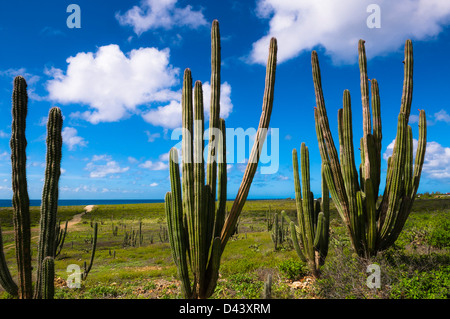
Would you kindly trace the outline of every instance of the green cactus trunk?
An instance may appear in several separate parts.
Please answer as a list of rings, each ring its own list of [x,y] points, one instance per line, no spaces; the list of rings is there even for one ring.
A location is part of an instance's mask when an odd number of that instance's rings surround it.
[[[43,260],[47,257],[55,258],[56,246],[55,248],[56,238],[56,220],[58,204],[58,186],[60,174],[60,166],[62,155],[62,128],[63,120],[60,108],[55,107],[50,110],[47,125],[47,148],[45,178],[42,197],[40,227],[40,237],[38,246],[37,269],[37,278],[35,287],[34,298],[38,299],[42,298],[43,282],[42,274]],[[51,271],[50,267],[47,271]]]
[[[315,110],[316,131],[326,179],[334,203],[347,228],[354,249],[359,256],[366,257],[373,256],[391,246],[399,235],[410,212],[418,187],[423,164],[426,145],[426,121],[425,112],[421,110],[419,120],[419,140],[415,163],[413,169],[412,140],[411,128],[408,123],[412,99],[413,67],[412,41],[407,40],[405,45],[404,76],[403,92],[393,155],[388,161],[388,166],[385,189],[380,203],[377,202],[381,175],[381,138],[382,140],[379,88],[376,79],[371,80],[371,99],[369,95],[369,84],[364,41],[360,40],[358,44],[363,117],[363,136],[360,141],[361,163],[359,170],[359,180],[355,163],[353,139],[350,94],[349,90],[344,90],[343,108],[338,111],[340,158],[334,144],[330,129],[322,90],[321,77],[317,53],[312,51],[312,66],[317,108]],[[370,114],[370,100],[372,104],[372,120]]]
[[[257,161],[247,166],[247,171],[229,217],[225,220],[226,211],[227,187],[225,121],[220,118],[220,36],[218,20],[212,22],[211,43],[211,64],[212,72],[211,76],[210,133],[208,149],[208,159],[205,175],[204,152],[204,114],[202,84],[199,80],[195,82],[194,97],[192,97],[192,78],[190,69],[185,69],[182,94],[182,117],[183,129],[182,152],[182,181],[180,175],[180,168],[178,162],[178,151],[173,147],[170,152],[170,166],[171,192],[166,193],[165,204],[169,237],[173,256],[181,283],[181,290],[185,298],[208,298],[214,293],[219,273],[220,259],[227,241],[233,232],[244,203],[257,166]],[[266,92],[263,104],[263,110],[254,149],[258,150],[264,142],[265,136],[261,132],[268,129],[273,102],[273,91],[276,63],[276,40],[272,39],[271,44],[266,81]],[[255,153],[253,157],[260,155]]]
[[[23,77],[19,76],[14,79],[14,87],[12,101],[12,114],[13,118],[12,125],[12,132],[10,144],[11,148],[12,177],[13,203],[14,212],[13,217],[15,233],[16,253],[16,257],[18,268],[18,276],[19,298],[24,299],[32,299],[32,284],[31,243],[29,200],[27,187],[26,170],[26,150],[27,142],[25,134],[26,128],[27,104],[28,100],[27,91],[27,84]]]
[[[298,227],[288,216],[285,211],[282,212],[283,216],[290,225],[293,244],[299,258],[308,264],[308,266],[313,276],[319,277],[320,273],[320,268],[324,263],[328,252],[329,234],[329,191],[324,177],[323,164],[322,167],[322,196],[321,200],[314,203],[314,196],[310,189],[310,175],[309,152],[304,142],[301,145],[301,182],[299,172],[297,150],[293,149],[293,157],[295,196],[296,200]]]

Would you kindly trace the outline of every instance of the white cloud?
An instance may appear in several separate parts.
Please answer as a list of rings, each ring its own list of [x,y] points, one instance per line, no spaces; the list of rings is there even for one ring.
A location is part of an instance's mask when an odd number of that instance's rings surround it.
[[[422,172],[427,175],[427,177],[435,179],[445,179],[450,178],[450,147],[445,147],[438,143],[433,141],[427,143],[424,162]],[[393,151],[395,140],[394,140],[388,145],[383,157],[386,161],[390,155],[391,156]],[[415,158],[418,142],[416,139],[413,139],[413,143],[414,157]]]
[[[153,125],[171,129],[181,127],[181,104],[180,99],[181,95],[180,93],[177,100],[172,100],[167,106],[160,106],[155,109],[152,109],[142,115],[145,121]],[[231,100],[231,87],[229,83],[225,82],[221,84],[220,111],[220,117],[224,118],[226,119],[232,111],[233,107]],[[202,83],[205,116],[206,120],[209,120],[210,108],[210,100],[211,88],[209,82]]]
[[[155,102],[164,102],[179,98],[178,93],[171,90],[172,86],[178,83],[177,75],[180,71],[169,64],[169,49],[159,50],[155,48],[143,48],[132,50],[129,54],[124,54],[117,45],[112,44],[98,48],[97,52],[81,52],[74,56],[67,59],[68,66],[66,72],[60,69],[52,68],[45,73],[53,78],[47,82],[47,89],[51,100],[64,104],[71,103],[78,103],[88,105],[92,110],[74,113],[71,117],[80,117],[94,124],[101,122],[112,122],[117,121],[132,113],[137,113],[137,106]]]
[[[94,155],[91,161],[86,165],[85,169],[90,172],[90,178],[99,178],[106,177],[107,175],[123,173],[129,170],[129,167],[121,167],[117,162],[112,160],[111,156],[105,155]],[[101,164],[98,162],[103,162]]]
[[[428,142],[425,155],[425,160],[423,168],[423,172],[427,174],[430,177],[436,179],[450,179],[450,147],[444,147],[436,142]]]
[[[164,29],[171,29],[176,26],[183,27],[198,28],[199,26],[206,25],[207,23],[201,11],[196,11],[189,5],[183,8],[177,7],[177,0],[141,0],[140,6],[134,6],[123,14],[117,13],[116,18],[121,25],[125,25],[132,26],[135,33],[139,35],[148,30],[161,28]]]
[[[130,156],[128,158],[128,162],[131,164],[135,164],[139,161],[135,158]]]
[[[168,164],[163,162],[164,161],[153,162],[150,160],[148,160],[143,163],[139,165],[139,167],[151,170],[164,170],[168,168]]]
[[[78,133],[76,129],[72,127],[65,127],[62,131],[62,138],[64,143],[68,146],[69,150],[72,150],[77,146],[83,147],[87,145],[87,141],[82,137],[78,136],[77,133]]]
[[[450,123],[450,115],[446,112],[447,111],[443,109],[438,112],[435,113],[434,116],[435,121],[440,121],[448,123]]]
[[[154,182],[155,183],[151,183],[150,186],[151,187],[155,187],[159,185],[158,183]]]
[[[148,140],[147,138],[148,142],[153,142],[158,138],[160,137],[160,133],[149,133],[151,132],[147,130],[147,131],[144,132],[146,133]]]
[[[310,50],[315,47],[322,46],[331,57],[335,63],[349,62],[354,63],[357,56],[357,44],[359,39],[365,39],[368,58],[378,55],[382,55],[401,48],[408,37],[414,40],[422,40],[440,33],[442,29],[450,20],[450,1],[440,0],[379,0],[375,2],[380,8],[381,28],[369,28],[366,23],[372,12],[367,12],[367,8],[374,0],[321,0],[317,1],[301,0],[294,1],[286,0],[257,0],[257,12],[260,18],[269,19],[269,33],[253,44],[253,48],[250,54],[250,62],[266,64],[270,37],[276,37],[278,42],[278,61],[282,62],[297,56],[304,50]]]
[[[39,82],[40,78],[39,76],[30,73],[24,68],[15,69],[11,68],[4,71],[0,71],[0,76],[3,76],[13,78],[20,75],[24,77],[27,83],[27,93],[29,98],[33,100],[42,101],[44,98],[35,93],[36,88],[36,84]]]

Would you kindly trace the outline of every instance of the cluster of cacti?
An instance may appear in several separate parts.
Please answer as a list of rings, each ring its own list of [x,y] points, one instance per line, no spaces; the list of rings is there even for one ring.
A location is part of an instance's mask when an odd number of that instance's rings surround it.
[[[270,206],[269,205],[269,209],[270,210],[266,211],[266,217],[265,215],[267,231],[270,232],[272,230],[274,219],[274,213],[272,211]]]
[[[307,264],[312,274],[317,277],[320,273],[320,268],[324,263],[328,252],[329,236],[329,191],[324,177],[323,166],[322,167],[322,195],[321,200],[314,200],[314,196],[310,189],[310,177],[309,150],[303,142],[301,145],[301,181],[300,179],[297,150],[293,149],[293,163],[296,205],[298,226],[289,218],[285,211],[281,212],[290,225],[291,231],[291,235],[297,255]]]
[[[323,94],[317,53],[312,51],[312,66],[316,100],[315,116],[317,137],[326,179],[334,203],[350,234],[353,247],[357,254],[364,257],[373,256],[391,246],[397,239],[409,215],[419,184],[426,146],[426,119],[424,111],[420,109],[418,146],[414,164],[412,130],[408,124],[412,100],[413,78],[413,59],[412,42],[407,40],[405,46],[404,79],[400,113],[398,117],[397,133],[392,156],[388,160],[385,188],[381,201],[378,202],[381,168],[381,126],[380,101],[378,83],[375,79],[371,79],[371,96],[369,96],[369,84],[364,41],[360,40],[358,46],[363,115],[363,136],[360,143],[361,161],[358,178],[353,145],[351,104],[349,91],[345,89],[343,99],[343,108],[338,110],[339,156],[329,127]],[[370,99],[372,106],[372,124],[371,119]]]
[[[204,151],[204,117],[202,85],[200,81],[195,82],[194,97],[193,96],[191,70],[185,69],[182,93],[182,124],[183,128],[182,145],[182,183],[180,176],[180,167],[178,163],[178,151],[173,147],[170,152],[170,166],[171,192],[166,193],[165,206],[172,254],[177,267],[184,298],[208,298],[214,292],[219,274],[220,259],[227,242],[234,231],[237,221],[247,197],[259,161],[259,157],[269,125],[273,102],[277,47],[275,38],[271,40],[266,75],[266,83],[261,118],[253,147],[242,182],[228,217],[225,221],[227,186],[227,172],[225,132],[225,121],[219,117],[220,111],[220,38],[218,21],[216,19],[212,24],[211,38],[212,42],[211,64],[212,68],[211,76],[210,133],[206,175],[203,157]],[[218,201],[216,206],[216,192]]]
[[[276,211],[273,215],[273,220],[271,224],[272,225],[271,230],[271,237],[272,241],[274,244],[274,249],[277,250],[279,249],[281,245],[285,242],[287,237],[288,227],[285,227],[284,220],[283,218],[279,218],[279,215]]]
[[[47,127],[47,147],[45,177],[42,195],[40,225],[40,236],[38,246],[36,283],[33,293],[32,280],[31,239],[29,201],[26,176],[26,150],[27,142],[25,134],[28,98],[26,80],[21,76],[17,76],[14,80],[14,86],[12,98],[12,132],[10,145],[11,149],[13,204],[13,218],[15,235],[16,255],[18,270],[18,285],[13,281],[3,254],[1,252],[0,273],[1,283],[7,292],[22,299],[41,298],[52,298],[54,289],[54,260],[57,242],[56,231],[56,218],[58,203],[58,185],[60,174],[60,169],[62,142],[61,130],[63,121],[60,109],[56,107],[52,108],[49,113]]]
[[[160,229],[158,234],[159,236],[160,242],[164,243],[169,241],[168,230],[166,226],[164,226],[160,225]]]

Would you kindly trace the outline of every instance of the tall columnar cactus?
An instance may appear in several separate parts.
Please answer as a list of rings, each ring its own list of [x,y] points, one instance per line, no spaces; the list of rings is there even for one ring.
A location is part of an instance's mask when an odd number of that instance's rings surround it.
[[[195,82],[194,96],[192,96],[192,78],[190,69],[185,69],[182,94],[182,123],[183,127],[182,146],[182,182],[180,176],[180,167],[178,163],[178,151],[173,147],[170,152],[170,166],[171,192],[166,193],[165,206],[172,254],[178,269],[183,294],[185,298],[209,298],[215,289],[219,273],[220,258],[228,240],[233,233],[239,216],[248,194],[258,164],[259,156],[269,125],[273,102],[277,47],[275,38],[271,40],[266,75],[266,85],[263,103],[263,109],[255,141],[242,183],[229,215],[226,219],[227,182],[225,128],[225,121],[220,118],[220,37],[218,20],[215,20],[212,25],[211,83],[210,126],[210,139],[206,172],[203,158],[204,150],[204,117],[202,85],[200,81]]]
[[[310,189],[310,177],[309,150],[303,142],[301,145],[301,180],[300,180],[298,163],[297,150],[293,149],[293,163],[295,192],[298,226],[291,220],[283,210],[282,214],[290,225],[292,238],[296,252],[301,259],[308,264],[309,269],[314,276],[318,277],[320,273],[320,268],[324,263],[328,252],[329,236],[329,191],[324,177],[323,166],[322,167],[322,199],[314,201],[314,196]]]
[[[29,201],[27,188],[26,169],[26,150],[27,142],[25,134],[26,128],[26,119],[28,107],[27,83],[23,77],[17,76],[14,80],[14,86],[12,98],[12,133],[10,142],[11,152],[13,197],[12,201],[14,210],[13,219],[15,233],[16,257],[18,268],[18,276],[19,298],[28,299],[32,297],[31,252],[31,239],[30,224]]]
[[[371,80],[371,99],[369,95],[369,84],[364,41],[360,40],[358,46],[363,115],[363,136],[360,143],[361,163],[359,170],[359,179],[354,156],[350,93],[345,89],[343,100],[343,108],[338,111],[339,155],[334,144],[327,117],[321,82],[321,77],[317,53],[312,51],[312,66],[317,108],[315,110],[316,131],[326,179],[334,203],[350,234],[353,247],[357,254],[364,257],[373,256],[391,246],[397,239],[409,215],[418,187],[426,149],[426,119],[424,110],[420,110],[419,125],[419,140],[414,165],[413,155],[412,129],[408,124],[412,100],[413,78],[413,57],[412,42],[407,40],[405,46],[404,79],[400,113],[398,117],[397,133],[393,153],[389,159],[384,193],[380,202],[378,200],[381,170],[381,143],[382,137],[381,126],[380,101],[378,83],[375,79]],[[370,100],[372,104],[372,123],[371,123]]]
[[[31,248],[29,201],[26,176],[26,142],[25,132],[27,109],[27,101],[26,80],[21,76],[14,78],[14,85],[12,101],[12,117],[13,115],[11,142],[12,183],[13,197],[13,218],[15,234],[16,252],[16,257],[18,268],[18,286],[12,279],[3,252],[0,250],[0,276],[2,286],[11,294],[23,299],[33,298],[32,281]],[[48,297],[53,290],[53,280],[48,280],[54,273],[54,268],[49,260],[54,258],[55,246],[56,217],[58,197],[58,184],[60,173],[61,150],[62,144],[61,132],[63,119],[59,108],[53,107],[49,113],[47,128],[47,164],[43,191],[41,211],[40,237],[37,264],[37,280],[33,297],[40,298]],[[45,287],[46,283],[52,287]]]
[[[56,238],[56,220],[58,204],[58,186],[61,170],[60,166],[62,155],[62,126],[63,122],[62,117],[61,110],[55,107],[51,109],[48,116],[47,129],[47,145],[46,164],[44,184],[42,195],[40,226],[40,237],[38,245],[37,268],[37,278],[34,295],[36,299],[42,298],[43,283],[42,274],[43,260],[47,257],[55,258],[56,246],[55,248]],[[52,268],[46,270],[50,272]]]

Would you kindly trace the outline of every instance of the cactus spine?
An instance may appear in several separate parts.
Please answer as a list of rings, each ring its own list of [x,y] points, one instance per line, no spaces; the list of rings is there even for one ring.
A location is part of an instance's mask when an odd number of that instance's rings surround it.
[[[211,65],[212,69],[211,82],[210,141],[208,147],[208,160],[205,175],[205,165],[203,160],[204,146],[204,117],[202,85],[200,81],[195,81],[194,94],[192,98],[192,78],[190,69],[185,69],[182,94],[182,117],[183,129],[182,152],[182,182],[180,176],[180,168],[178,164],[178,151],[173,147],[170,152],[170,165],[171,191],[166,194],[165,205],[169,236],[173,256],[181,282],[182,292],[185,298],[208,298],[213,294],[219,274],[220,258],[228,239],[233,233],[257,167],[259,156],[269,124],[272,107],[276,64],[276,39],[271,40],[270,50],[266,78],[266,87],[261,118],[258,131],[250,160],[239,191],[229,216],[225,221],[227,193],[226,149],[225,134],[225,121],[219,117],[220,111],[220,37],[218,20],[214,20],[212,27],[211,38],[212,42]]]
[[[359,180],[354,156],[350,91],[344,90],[343,108],[338,111],[338,126],[340,150],[340,158],[335,147],[329,126],[323,95],[318,57],[316,52],[312,51],[312,66],[317,108],[315,110],[316,131],[326,179],[334,203],[347,228],[354,249],[358,255],[364,257],[373,256],[391,246],[398,237],[410,212],[418,188],[426,147],[426,119],[424,110],[420,110],[419,125],[419,140],[415,161],[413,166],[412,132],[408,122],[411,107],[413,83],[413,59],[412,42],[408,39],[405,44],[404,79],[400,113],[398,117],[397,133],[393,153],[389,159],[385,188],[381,202],[377,203],[379,189],[381,168],[381,143],[382,139],[379,88],[376,79],[371,80],[371,100],[369,96],[369,84],[364,41],[360,40],[358,45],[363,117],[363,136],[360,141],[361,163],[359,170]],[[372,120],[370,114],[370,100],[372,104]]]
[[[17,76],[14,80],[14,86],[12,100],[12,114],[13,120],[12,124],[11,147],[13,203],[14,211],[13,215],[16,249],[16,257],[18,268],[18,286],[12,280],[2,251],[0,253],[0,270],[1,284],[9,293],[22,299],[33,299],[32,283],[31,246],[30,227],[29,202],[26,175],[26,147],[27,143],[25,133],[27,109],[27,85],[25,79],[21,76]],[[62,116],[59,108],[55,107],[49,111],[47,130],[47,163],[43,193],[41,211],[40,237],[38,250],[37,279],[34,295],[35,298],[47,298],[54,291],[53,284],[54,269],[45,257],[54,258],[55,250],[55,242],[56,218],[58,198],[58,184],[60,173],[61,150],[62,144],[61,132],[62,126]]]
[[[320,268],[324,263],[328,252],[329,234],[329,193],[322,166],[322,196],[321,200],[314,203],[314,196],[310,189],[310,175],[309,152],[304,142],[301,145],[301,181],[299,172],[297,150],[293,149],[293,157],[294,179],[297,214],[298,226],[291,220],[283,210],[282,214],[290,225],[292,238],[297,255],[305,262],[307,262],[309,269],[314,276],[318,277],[320,273]]]

